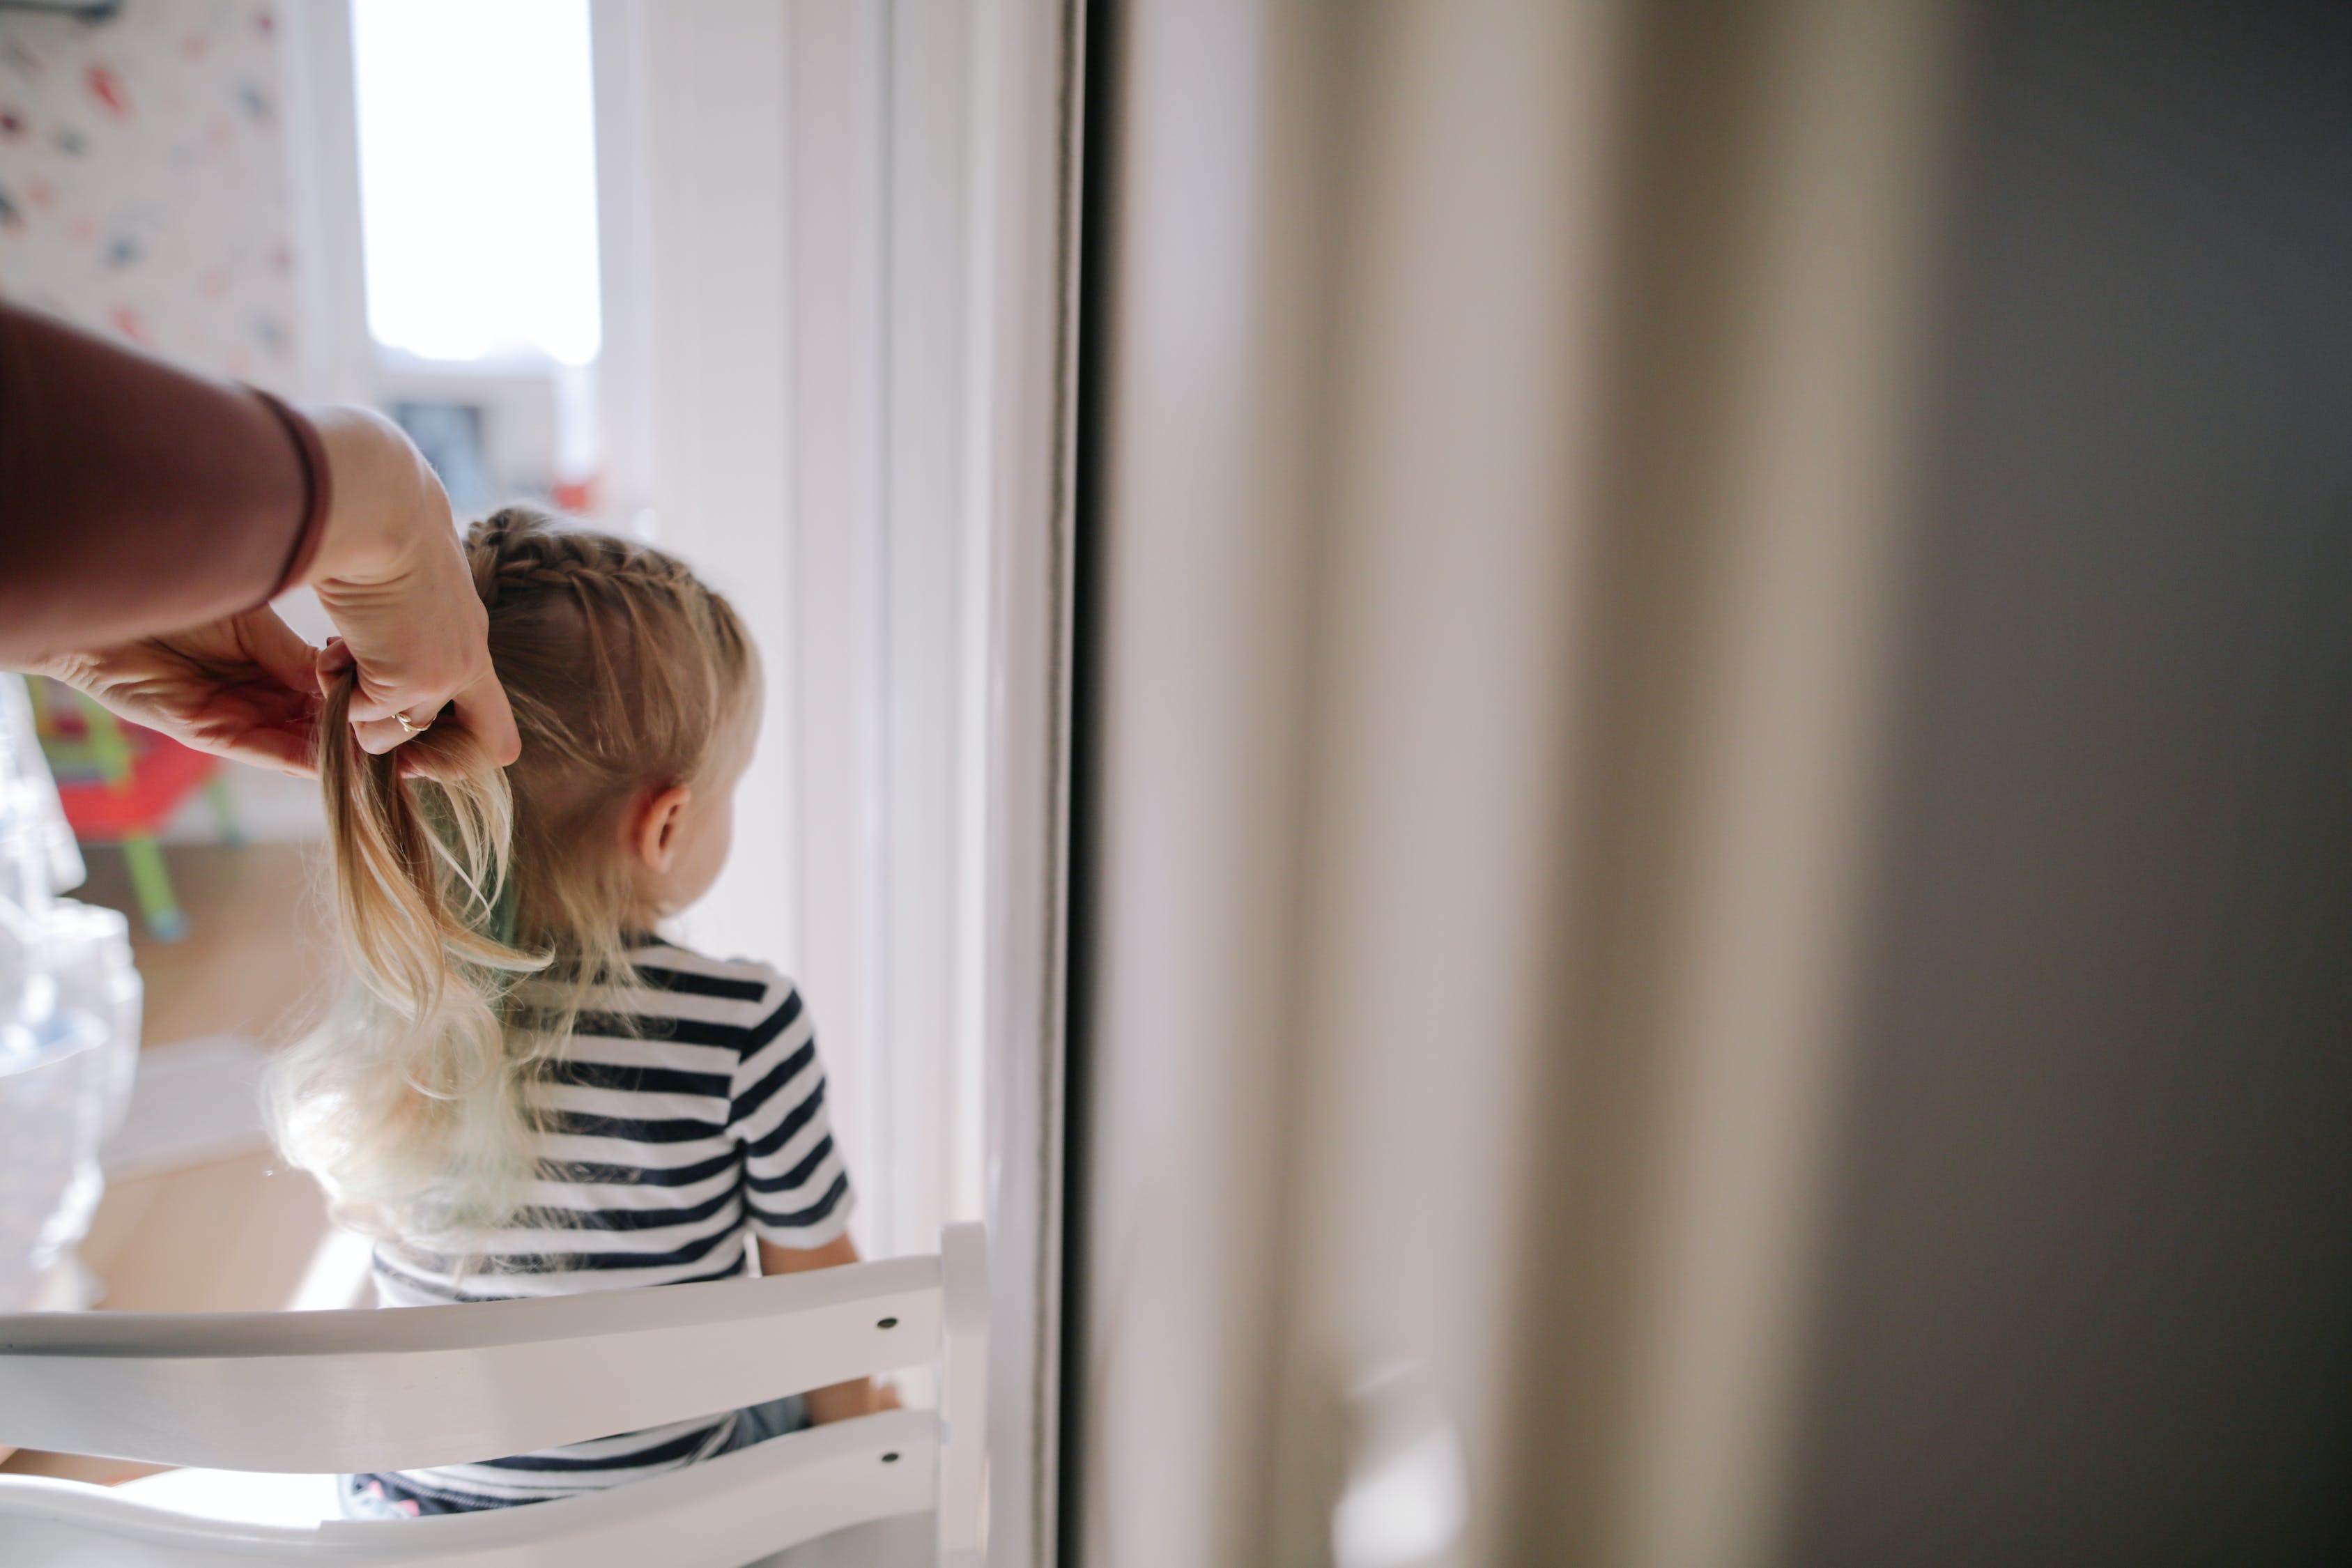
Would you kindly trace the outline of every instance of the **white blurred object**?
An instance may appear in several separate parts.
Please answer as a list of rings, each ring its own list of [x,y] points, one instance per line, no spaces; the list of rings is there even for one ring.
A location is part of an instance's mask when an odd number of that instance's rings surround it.
[[[139,1057],[137,1086],[125,1114],[104,1145],[100,1157],[107,1175],[113,1179],[188,1167],[268,1146],[260,1103],[260,1078],[268,1058],[261,1046],[235,1036],[220,1036],[150,1047]]]
[[[20,681],[0,681],[0,899],[10,899],[25,908],[27,895],[45,900],[52,894],[78,886],[86,878],[86,869],[62,809],[36,733],[27,694]],[[46,878],[37,870],[46,863]]]
[[[124,916],[56,896],[80,880],[84,871],[38,747],[24,688],[16,680],[0,680],[0,1311],[85,1303],[91,1291],[71,1252],[92,1217],[104,1185],[98,1157],[100,1145],[123,1117],[136,1068],[142,988],[131,961]]]
[[[113,1490],[138,1501],[202,1519],[299,1528],[341,1518],[335,1475],[243,1472],[206,1468],[180,1468],[165,1470],[119,1484]]]
[[[1398,1363],[1383,1366],[1361,1381],[1347,1398],[1348,1466],[1344,1488],[1331,1512],[1331,1548],[1337,1568],[1420,1568],[1441,1562],[1461,1538],[1470,1511],[1467,1466],[1459,1435],[1426,1371],[1415,1363]]]

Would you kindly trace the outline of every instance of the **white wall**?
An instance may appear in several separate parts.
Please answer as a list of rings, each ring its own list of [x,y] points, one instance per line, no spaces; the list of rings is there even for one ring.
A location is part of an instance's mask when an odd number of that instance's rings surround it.
[[[12,298],[197,369],[289,392],[299,391],[296,266],[283,158],[279,35],[263,7],[129,5],[105,23],[85,24],[62,16],[0,15],[0,289]]]

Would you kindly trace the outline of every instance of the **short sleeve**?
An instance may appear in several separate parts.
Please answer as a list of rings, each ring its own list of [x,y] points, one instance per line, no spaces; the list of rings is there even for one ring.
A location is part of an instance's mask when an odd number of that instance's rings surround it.
[[[747,1219],[759,1238],[787,1248],[808,1249],[826,1245],[845,1233],[855,1203],[848,1175],[832,1134],[826,1105],[826,1083],[811,1019],[796,988],[779,977],[770,994],[779,999],[762,1021],[748,1030],[734,1077],[729,1129],[745,1158]]]

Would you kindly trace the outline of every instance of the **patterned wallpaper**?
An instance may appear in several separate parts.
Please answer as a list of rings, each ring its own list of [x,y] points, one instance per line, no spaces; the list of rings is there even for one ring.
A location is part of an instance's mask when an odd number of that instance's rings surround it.
[[[112,20],[91,24],[57,16],[0,12],[0,292],[204,370],[283,390],[295,379],[295,302],[278,107],[280,74],[276,10],[263,0],[125,0]]]

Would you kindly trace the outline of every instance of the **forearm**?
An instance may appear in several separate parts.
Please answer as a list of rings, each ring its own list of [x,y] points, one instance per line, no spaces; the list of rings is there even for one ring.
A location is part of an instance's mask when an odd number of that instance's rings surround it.
[[[897,1398],[873,1379],[862,1378],[806,1392],[803,1396],[813,1425],[825,1425],[897,1407]]]
[[[331,498],[324,453],[308,420],[247,389],[209,380],[0,301],[0,664],[20,667],[44,655],[180,628],[252,607],[300,574],[320,537]]]

